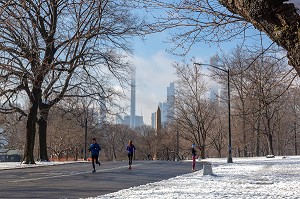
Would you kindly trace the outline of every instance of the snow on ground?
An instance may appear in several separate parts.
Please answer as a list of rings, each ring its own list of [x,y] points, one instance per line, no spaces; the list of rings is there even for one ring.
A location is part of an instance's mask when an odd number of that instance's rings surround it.
[[[157,182],[130,188],[113,193],[97,197],[97,199],[157,199],[175,199],[197,198],[214,199],[220,198],[267,199],[300,199],[300,156],[294,156],[290,157],[282,157],[268,158],[264,157],[254,158],[233,158],[234,163],[230,164],[226,163],[226,159],[207,159],[212,165],[214,175],[207,175],[203,176],[202,170],[192,173]]]
[[[27,168],[32,167],[47,166],[61,164],[73,163],[75,161],[59,162],[41,162],[37,161],[36,164],[23,164],[20,162],[0,162],[0,170],[11,169]]]

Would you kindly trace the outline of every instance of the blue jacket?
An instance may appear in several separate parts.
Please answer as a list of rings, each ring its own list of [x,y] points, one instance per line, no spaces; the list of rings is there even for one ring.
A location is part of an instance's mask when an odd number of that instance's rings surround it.
[[[101,149],[100,145],[96,143],[95,144],[91,144],[89,148],[89,152],[90,151],[92,155],[99,155],[99,153]]]
[[[135,152],[135,147],[132,143],[132,145],[127,145],[126,149],[128,152],[129,153],[133,154],[134,150]]]

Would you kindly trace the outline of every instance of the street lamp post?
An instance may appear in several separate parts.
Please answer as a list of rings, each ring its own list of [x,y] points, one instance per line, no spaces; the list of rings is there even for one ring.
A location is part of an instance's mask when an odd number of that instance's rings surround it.
[[[87,117],[86,115],[85,119],[84,123],[85,121],[84,128],[85,126],[84,137],[84,159],[86,162],[87,158],[87,124],[88,122]]]
[[[226,73],[227,73],[227,79],[228,97],[228,155],[227,162],[229,163],[233,163],[232,157],[232,153],[231,136],[231,114],[230,93],[230,71],[228,68],[227,70],[213,65],[207,64],[193,63],[196,65],[204,65],[209,66],[222,71]]]
[[[86,106],[84,105],[84,159],[86,162],[87,158],[87,141],[88,125],[88,107],[89,109],[88,105]],[[86,97],[84,100],[84,104],[86,104],[87,104]]]

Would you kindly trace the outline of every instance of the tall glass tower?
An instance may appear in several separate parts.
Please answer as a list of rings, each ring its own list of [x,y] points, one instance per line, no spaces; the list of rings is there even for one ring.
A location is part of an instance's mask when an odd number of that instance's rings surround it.
[[[136,70],[134,66],[132,73],[131,82],[131,99],[130,116],[130,126],[131,128],[135,128],[135,112],[136,98],[135,94],[136,84],[135,78]]]

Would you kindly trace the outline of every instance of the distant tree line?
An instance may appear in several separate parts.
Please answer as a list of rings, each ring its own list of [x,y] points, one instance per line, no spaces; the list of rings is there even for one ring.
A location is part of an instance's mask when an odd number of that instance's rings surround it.
[[[230,53],[218,54],[212,57],[209,65],[195,65],[193,60],[188,64],[177,63],[174,65],[177,72],[178,80],[176,85],[175,104],[175,116],[174,120],[182,138],[196,144],[199,148],[201,159],[209,156],[226,157],[228,149],[228,118],[227,75],[224,71],[216,69],[216,67],[229,71],[229,78],[231,101],[231,118],[232,148],[234,155],[240,157],[269,155],[297,155],[299,142],[299,123],[298,119],[300,115],[299,108],[299,85],[298,76],[294,69],[287,65],[287,59],[283,55],[278,48],[274,46],[266,51],[262,47],[242,48],[239,46]],[[222,86],[221,93],[215,93],[216,96],[211,100],[207,95],[208,88],[206,75],[202,73],[205,66],[210,72],[210,76]]]

